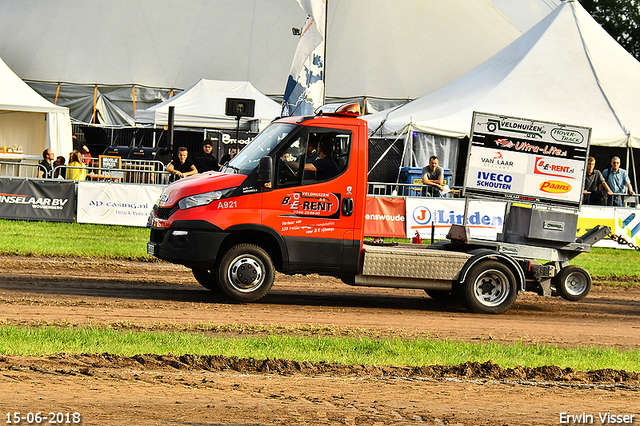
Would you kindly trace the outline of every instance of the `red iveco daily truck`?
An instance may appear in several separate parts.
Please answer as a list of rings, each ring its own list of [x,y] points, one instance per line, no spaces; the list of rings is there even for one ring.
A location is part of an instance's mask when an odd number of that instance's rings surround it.
[[[592,243],[606,235],[606,230],[596,230],[576,241],[556,248],[543,244],[531,247],[520,244],[472,240],[464,226],[453,226],[450,241],[441,241],[430,246],[413,244],[377,245],[364,243],[364,225],[368,163],[368,130],[366,121],[359,119],[358,104],[335,107],[320,108],[314,116],[279,118],[265,129],[220,172],[207,172],[176,181],[165,189],[151,217],[152,227],[147,249],[150,255],[191,268],[197,281],[208,289],[222,291],[235,300],[247,302],[255,301],[266,295],[273,285],[276,271],[286,274],[318,274],[338,277],[349,285],[424,289],[432,297],[458,297],[470,311],[482,313],[500,313],[506,311],[516,299],[518,291],[530,290],[549,296],[553,291],[570,300],[581,300],[590,290],[591,278],[585,269],[568,265],[568,261],[579,253],[587,251]],[[310,141],[319,141],[320,151],[335,163],[332,173],[316,173],[305,169]],[[544,265],[533,259],[550,259]]]

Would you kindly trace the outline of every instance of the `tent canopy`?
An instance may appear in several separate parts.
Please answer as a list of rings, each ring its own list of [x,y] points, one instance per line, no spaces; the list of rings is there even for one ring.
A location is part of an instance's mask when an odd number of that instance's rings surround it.
[[[45,148],[50,148],[57,154],[66,156],[72,150],[71,135],[71,126],[68,108],[59,107],[46,100],[25,83],[0,58],[0,146],[22,146],[24,154],[34,156],[39,156]]]
[[[257,90],[251,83],[242,81],[223,81],[202,79],[192,87],[176,96],[146,110],[138,111],[135,118],[136,124],[143,125],[166,126],[168,121],[169,106],[175,107],[174,114],[174,125],[183,127],[221,129],[236,129],[237,121],[235,117],[225,115],[226,103],[226,98],[242,98],[255,100],[255,114],[254,118],[243,117],[240,121],[241,128],[247,128],[248,122],[258,120],[260,125],[260,129],[264,128],[269,122],[280,115],[280,105]]]
[[[394,110],[388,110],[366,117],[371,132],[380,127],[377,134],[390,135],[397,134],[408,128],[421,132],[455,138],[462,138],[469,135],[473,111],[513,116],[589,127],[593,128],[591,141],[594,145],[640,147],[640,115],[637,103],[640,98],[640,63],[627,52],[597,24],[578,2],[568,0],[515,41],[479,66],[444,87]]]
[[[201,78],[250,81],[266,95],[279,95],[283,93],[298,39],[292,35],[291,28],[302,26],[307,16],[295,0],[192,0],[187,4],[164,0],[114,0],[107,2],[89,2],[81,0],[41,1],[31,7],[24,7],[23,0],[2,0],[0,4],[0,54],[24,80],[85,84],[137,86],[184,89],[193,85]],[[414,99],[438,88],[471,69],[522,34],[489,0],[396,0],[368,0],[364,1],[329,1],[327,26],[326,97],[364,96]],[[518,0],[525,3],[537,3],[541,0]]]

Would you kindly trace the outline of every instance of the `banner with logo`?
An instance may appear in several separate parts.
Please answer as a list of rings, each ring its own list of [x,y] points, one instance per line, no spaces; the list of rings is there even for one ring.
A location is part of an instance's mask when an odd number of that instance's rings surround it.
[[[154,205],[161,195],[164,187],[152,185],[96,183],[90,182],[78,182],[77,223],[84,223],[136,226],[146,227],[149,215]]]
[[[403,238],[406,236],[405,227],[405,215],[406,211],[405,202],[403,198],[368,197],[366,203],[366,209],[364,229],[365,235],[373,237],[398,237]]]
[[[408,238],[414,237],[417,231],[424,238],[430,238],[433,226],[435,239],[445,239],[452,224],[464,225],[465,199],[452,199],[406,198],[406,234]],[[473,238],[495,241],[498,233],[502,232],[506,202],[473,200],[469,202],[467,217],[467,225]]]
[[[0,178],[1,191],[0,196],[0,217],[8,219],[37,220],[73,222],[76,208],[75,187],[75,182],[53,181],[38,181],[23,179],[16,179]]]
[[[515,201],[538,202],[577,208],[581,202],[587,154],[591,129],[582,127],[474,112],[468,164],[465,180],[465,195],[505,199]]]
[[[640,247],[640,210],[628,208],[615,208],[615,227],[614,234],[623,236],[628,242]]]

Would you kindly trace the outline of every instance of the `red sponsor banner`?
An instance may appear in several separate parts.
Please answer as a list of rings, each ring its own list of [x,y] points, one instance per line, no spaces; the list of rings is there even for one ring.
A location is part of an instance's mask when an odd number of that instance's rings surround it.
[[[404,198],[391,198],[367,197],[364,231],[366,236],[377,237],[406,237],[405,222],[405,216],[406,210]]]

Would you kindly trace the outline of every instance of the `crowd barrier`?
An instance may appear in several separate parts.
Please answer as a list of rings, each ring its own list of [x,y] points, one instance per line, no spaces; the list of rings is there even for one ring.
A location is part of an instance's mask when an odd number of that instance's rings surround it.
[[[101,158],[89,158],[83,167],[64,165],[54,167],[51,172],[47,173],[46,169],[38,163],[25,161],[18,162],[0,161],[0,177],[31,178],[39,178],[43,173],[43,178],[64,180],[75,176],[84,176],[86,180],[101,182],[110,182],[140,184],[152,184],[165,185],[169,183],[170,173],[166,171],[163,163],[156,160],[133,160],[123,159],[113,163],[115,167],[106,167]]]
[[[365,220],[365,235],[373,237],[395,237],[410,238],[418,234],[423,238],[445,239],[452,224],[464,225],[465,213],[465,199],[412,197],[390,197],[368,196]],[[614,234],[621,236],[631,245],[619,243],[611,239],[603,239],[594,245],[599,247],[620,248],[633,248],[640,245],[640,212],[637,208],[594,206],[585,205],[579,210],[576,237],[584,234],[587,230],[599,225],[608,226]],[[502,230],[507,203],[498,201],[472,200],[468,203],[466,217],[471,236],[475,238],[495,241]]]
[[[0,196],[0,218],[54,221],[133,226],[147,226],[149,214],[168,182],[168,173],[154,164],[132,164],[133,167],[107,168],[87,166],[87,180],[77,181],[62,179],[37,179],[38,166],[32,164],[16,163],[4,168],[5,163],[0,163],[0,182],[2,189]],[[461,198],[444,197],[436,198],[397,195],[381,196],[375,193],[374,183],[370,185],[365,215],[365,235],[372,237],[399,237],[410,238],[418,234],[424,238],[444,239],[452,224],[463,224],[465,215],[465,200]],[[621,235],[633,245],[640,246],[640,210],[634,208],[583,206],[578,217],[578,236],[596,225],[609,226],[615,234]],[[474,238],[495,240],[502,229],[506,204],[498,201],[471,200],[467,206],[467,223]],[[598,241],[597,246],[619,248],[629,248],[609,239]],[[416,185],[388,184],[389,188],[394,187],[403,192]]]

